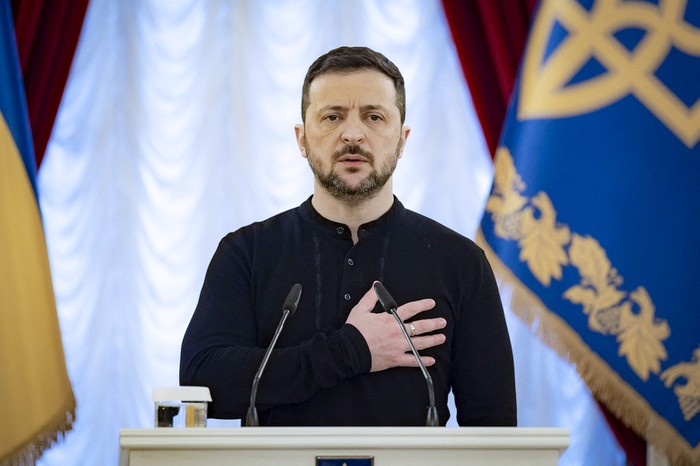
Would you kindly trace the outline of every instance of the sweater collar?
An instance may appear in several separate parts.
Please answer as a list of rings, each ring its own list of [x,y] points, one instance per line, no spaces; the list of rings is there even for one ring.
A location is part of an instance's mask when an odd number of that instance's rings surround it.
[[[332,221],[324,217],[316,211],[311,202],[312,196],[311,196],[299,206],[299,211],[303,219],[313,223],[315,228],[318,228],[321,232],[336,236],[350,237],[350,230],[348,226],[342,223]],[[381,232],[390,228],[393,223],[402,215],[405,209],[402,203],[394,195],[394,202],[388,211],[377,219],[359,226],[362,234]]]

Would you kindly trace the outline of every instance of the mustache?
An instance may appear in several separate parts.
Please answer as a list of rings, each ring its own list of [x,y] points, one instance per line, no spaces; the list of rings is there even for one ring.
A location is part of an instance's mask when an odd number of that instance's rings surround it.
[[[336,161],[340,158],[345,155],[360,155],[367,159],[369,162],[373,162],[374,157],[373,157],[372,153],[363,149],[357,145],[347,145],[334,152],[331,160]]]

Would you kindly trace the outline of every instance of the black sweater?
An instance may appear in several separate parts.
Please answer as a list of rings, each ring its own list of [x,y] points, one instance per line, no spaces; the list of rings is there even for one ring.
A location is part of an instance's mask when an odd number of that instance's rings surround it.
[[[396,198],[392,207],[383,217],[360,227],[358,244],[353,244],[348,226],[328,221],[315,211],[309,199],[299,207],[226,235],[220,243],[208,269],[196,309],[182,342],[180,384],[208,386],[213,394],[208,416],[216,418],[244,418],[250,399],[251,383],[282,314],[282,304],[293,283],[301,283],[303,290],[297,313],[288,319],[259,384],[257,403],[261,425],[316,425],[417,426],[425,424],[429,393],[419,368],[395,368],[370,374],[371,359],[367,343],[356,328],[344,323],[351,309],[371,287],[374,280],[380,280],[399,304],[430,297],[437,302],[432,310],[416,315],[416,319],[441,316],[447,320],[446,343],[420,352],[434,357],[437,363],[428,369],[433,379],[440,422],[444,425],[449,417],[447,401],[450,388],[455,394],[458,423],[463,426],[512,426],[517,423],[512,351],[497,287],[490,267],[481,249],[468,239],[427,218],[407,209]]]

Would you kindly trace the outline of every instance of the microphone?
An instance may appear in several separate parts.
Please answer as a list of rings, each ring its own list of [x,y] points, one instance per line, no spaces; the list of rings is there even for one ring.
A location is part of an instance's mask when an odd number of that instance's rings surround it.
[[[413,343],[411,338],[406,330],[403,322],[397,313],[397,304],[381,282],[375,281],[373,285],[374,290],[383,309],[394,316],[398,323],[405,337],[409,344],[411,350],[417,361],[425,379],[428,387],[429,397],[429,406],[426,421],[426,426],[433,427],[439,426],[439,422],[438,415],[435,403],[435,399],[433,383],[432,379],[420,357],[420,356]]]
[[[258,414],[255,405],[259,381],[266,366],[272,351],[286,321],[289,316],[293,315],[297,308],[300,298],[302,290],[301,284],[297,284],[293,285],[283,305],[283,312],[282,317],[277,327],[270,344],[267,349],[260,366],[253,380],[250,403],[247,413],[246,421],[245,425],[255,427],[259,426]]]

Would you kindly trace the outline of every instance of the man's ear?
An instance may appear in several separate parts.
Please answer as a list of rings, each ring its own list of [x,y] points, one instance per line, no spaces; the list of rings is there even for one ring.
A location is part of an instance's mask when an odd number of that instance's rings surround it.
[[[401,129],[401,134],[399,144],[399,158],[401,158],[403,154],[403,152],[406,142],[411,130],[409,126],[403,126]]]
[[[294,128],[298,147],[303,158],[307,158],[309,156],[306,152],[305,136],[304,129],[304,124],[297,124]]]

